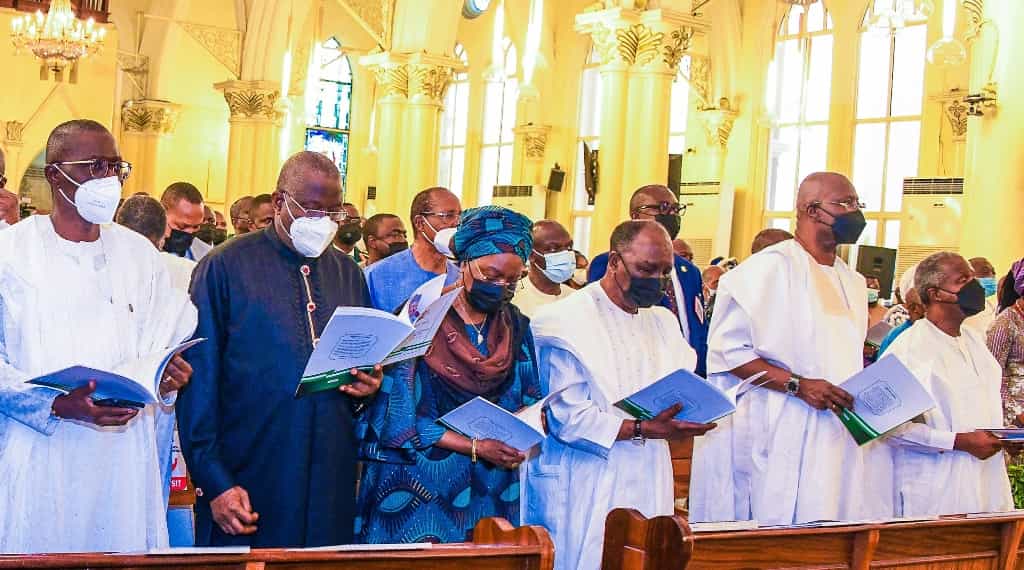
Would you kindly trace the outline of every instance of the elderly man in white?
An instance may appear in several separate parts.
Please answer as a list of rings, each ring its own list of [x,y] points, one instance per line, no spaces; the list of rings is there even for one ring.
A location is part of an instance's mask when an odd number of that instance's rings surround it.
[[[897,516],[929,516],[960,513],[1006,511],[1014,507],[1003,452],[1004,448],[1017,454],[1020,447],[1006,444],[984,429],[998,427],[1002,424],[1001,368],[987,348],[983,337],[963,323],[967,318],[985,310],[985,293],[966,260],[956,253],[940,252],[925,259],[916,270],[915,286],[926,308],[926,314],[892,344],[888,352],[899,357],[932,395],[937,406],[915,421],[898,428],[885,440],[893,448],[896,512]]]

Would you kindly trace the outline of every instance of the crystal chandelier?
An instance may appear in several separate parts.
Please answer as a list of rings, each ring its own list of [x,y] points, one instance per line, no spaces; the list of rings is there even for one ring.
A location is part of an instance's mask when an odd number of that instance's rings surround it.
[[[930,0],[875,0],[868,22],[869,29],[894,33],[910,25],[927,21],[934,11],[934,3]]]
[[[39,11],[32,15],[25,15],[12,20],[12,41],[17,51],[28,50],[41,61],[40,79],[46,80],[52,70],[55,80],[62,81],[64,69],[70,66],[70,82],[74,83],[77,79],[77,64],[78,60],[98,51],[102,45],[107,31],[96,24],[92,18],[83,23],[73,12],[70,0],[52,0],[46,15]]]

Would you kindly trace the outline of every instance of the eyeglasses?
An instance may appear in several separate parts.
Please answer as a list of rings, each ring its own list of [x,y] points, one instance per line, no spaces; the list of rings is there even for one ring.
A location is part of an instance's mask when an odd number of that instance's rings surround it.
[[[131,163],[121,160],[93,159],[88,160],[66,161],[48,163],[52,166],[63,166],[88,165],[90,174],[94,178],[105,178],[112,172],[116,175],[121,183],[125,182],[129,176],[132,169]]]
[[[839,201],[828,201],[823,203],[835,205],[842,207],[845,211],[850,212],[863,209],[867,206],[862,202],[855,198],[850,198],[850,199]],[[817,201],[811,204],[819,206],[824,202],[820,201]]]
[[[484,282],[503,287],[510,291],[514,292],[520,279],[518,278],[510,281],[503,279],[495,279],[484,276],[475,259],[470,264],[471,268],[471,273],[474,279]],[[479,276],[472,271],[472,267],[475,267]]]
[[[285,195],[288,199],[302,210],[303,216],[313,219],[318,219],[326,217],[337,223],[345,222],[348,218],[348,214],[344,211],[330,211],[310,209],[304,207],[300,204],[286,192]]]
[[[435,217],[440,219],[445,222],[451,219],[457,219],[461,216],[461,212],[452,211],[446,212],[422,212],[418,215],[425,217]]]
[[[662,202],[658,204],[650,204],[637,207],[637,210],[639,210],[649,214],[653,212],[669,215],[679,215],[684,214],[686,210],[686,206],[682,204],[667,202]]]

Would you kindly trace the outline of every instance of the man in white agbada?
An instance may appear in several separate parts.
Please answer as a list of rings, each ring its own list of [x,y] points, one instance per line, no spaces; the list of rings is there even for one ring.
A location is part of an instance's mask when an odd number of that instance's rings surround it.
[[[196,324],[196,311],[184,294],[171,288],[167,272],[152,245],[138,234],[111,224],[120,194],[121,182],[131,168],[120,159],[113,136],[97,122],[81,120],[61,124],[49,135],[45,172],[54,196],[54,212],[49,216],[33,216],[0,233],[0,512],[0,553],[144,550],[167,545],[166,504],[159,462],[170,450],[175,392],[189,380],[191,369],[181,357],[174,358],[158,388],[164,405],[138,409],[97,406],[90,398],[94,384],[62,396],[48,389],[24,385],[27,379],[77,364],[105,370],[173,345],[191,336]]]
[[[674,314],[659,305],[674,269],[672,245],[667,232],[654,221],[627,221],[617,227],[612,235],[608,270],[604,277],[565,299],[543,307],[532,322],[542,379],[550,388],[547,419],[550,436],[543,441],[541,453],[523,467],[527,470],[522,512],[523,523],[544,525],[551,533],[555,546],[555,567],[559,569],[592,569],[600,566],[606,515],[616,507],[636,508],[647,517],[673,514],[673,474],[667,441],[706,433],[715,426],[678,421],[672,418],[681,408],[677,405],[663,411],[653,420],[638,421],[612,405],[675,370],[695,368],[696,354],[683,337]]]
[[[862,352],[867,326],[867,294],[865,280],[836,256],[837,245],[855,243],[866,225],[856,191],[844,176],[833,173],[813,173],[800,184],[797,200],[796,239],[784,241],[759,252],[720,278],[709,340],[709,374],[723,388],[763,371],[767,384],[741,398],[738,411],[707,437],[696,440],[690,501],[691,521],[756,520],[763,524],[791,524],[822,520],[849,520],[892,516],[891,461],[888,447],[877,442],[859,448],[838,419],[834,411],[853,404],[851,396],[836,385],[863,368]]]
[[[986,346],[985,339],[965,323],[965,319],[985,309],[985,292],[966,261],[955,253],[939,252],[922,261],[916,273],[915,286],[926,307],[926,314],[892,344],[888,353],[899,357],[932,395],[937,405],[920,419],[896,429],[884,440],[893,448],[894,462],[896,515],[911,517],[1012,510],[1014,506],[1006,468],[1003,443],[989,432],[980,430],[1002,426],[1001,368]],[[1019,452],[1019,446],[1009,446],[1010,451]]]

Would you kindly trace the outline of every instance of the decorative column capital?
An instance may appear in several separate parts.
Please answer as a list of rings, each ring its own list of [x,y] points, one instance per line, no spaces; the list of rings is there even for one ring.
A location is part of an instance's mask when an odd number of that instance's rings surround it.
[[[547,125],[541,125],[527,124],[516,127],[512,130],[516,137],[522,137],[523,142],[524,156],[525,160],[542,160],[544,157],[548,140],[548,136],[551,130],[551,126]]]
[[[632,70],[675,74],[682,57],[690,49],[693,38],[698,34],[707,34],[708,23],[687,13],[663,8],[642,11],[635,8],[619,6],[607,9],[590,11],[577,15],[575,28],[577,32],[590,35],[604,68],[610,70]]]
[[[456,71],[462,71],[464,66],[460,61],[452,58],[421,53],[409,54],[399,54],[388,52],[383,52],[362,56],[358,62],[372,71],[382,91],[381,98],[390,99],[407,100],[411,102],[441,105],[451,79]]]
[[[722,97],[716,107],[703,107],[699,109],[700,116],[705,128],[709,146],[718,150],[725,151],[738,111],[732,108],[729,99]]]
[[[21,145],[23,141],[23,130],[26,124],[21,122],[12,120],[3,123],[4,129],[4,141],[9,145]]]
[[[280,94],[279,86],[276,82],[264,81],[249,81],[233,80],[214,84],[214,88],[223,92],[227,104],[229,108],[231,121],[246,121],[273,122],[277,120],[277,111],[276,107]]]
[[[173,133],[180,110],[180,105],[161,100],[140,99],[125,101],[122,105],[122,126],[125,132],[160,135]]]

